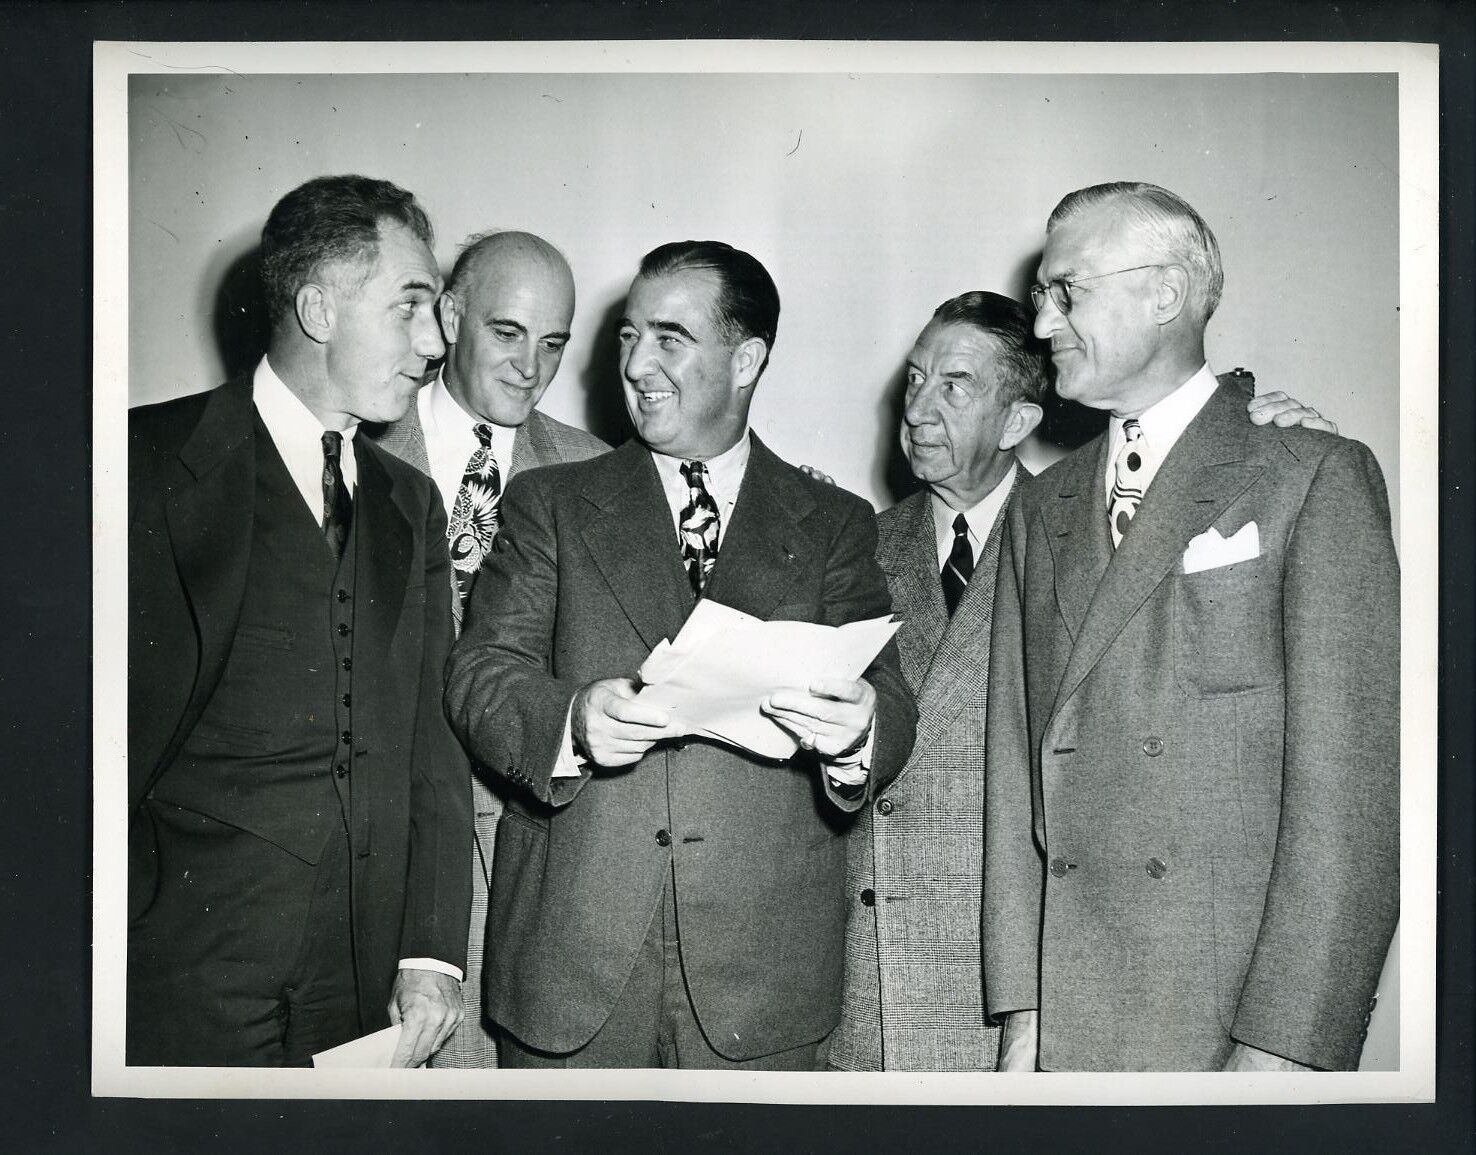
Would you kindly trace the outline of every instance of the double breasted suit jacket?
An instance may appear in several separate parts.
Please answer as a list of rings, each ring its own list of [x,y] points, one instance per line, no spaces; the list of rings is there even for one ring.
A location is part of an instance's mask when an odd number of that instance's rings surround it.
[[[429,479],[359,438],[354,532],[359,543],[354,616],[355,755],[350,815],[355,940],[361,1009],[366,1024],[383,1020],[399,957],[435,957],[457,965],[463,963],[469,898],[465,854],[471,833],[466,762],[441,710],[442,670],[452,634],[449,608],[440,593],[448,579],[444,511]],[[168,773],[219,682],[236,631],[252,546],[257,437],[249,376],[204,393],[136,410],[130,416],[129,525],[129,713],[130,889],[132,914],[140,917],[151,901],[155,883],[155,846],[141,803]],[[242,908],[241,918],[271,919],[274,912]],[[230,823],[230,812],[210,815]]]
[[[633,675],[654,645],[677,634],[694,603],[668,507],[649,450],[632,442],[600,458],[528,472],[507,488],[497,546],[471,593],[472,608],[449,670],[448,702],[454,725],[477,760],[517,784],[499,829],[489,924],[486,997],[491,1018],[533,1048],[568,1053],[590,1040],[613,1008],[672,875],[685,979],[702,1028],[717,1052],[739,1061],[814,1042],[831,1030],[839,1016],[846,808],[868,801],[840,802],[807,756],[776,764],[700,739],[660,743],[634,766],[552,779],[572,698],[593,679]],[[860,498],[811,480],[779,460],[755,437],[739,498],[708,586],[708,597],[758,617],[838,624],[888,613],[891,600],[874,559],[874,516]],[[890,644],[865,674],[877,693],[876,739],[867,795],[897,774],[911,747],[915,714]]]
[[[991,1070],[996,1066],[999,1031],[985,1020],[979,941],[989,650],[1002,515],[987,536],[962,599],[951,619],[943,599],[931,498],[924,489],[878,515],[878,562],[886,575],[894,610],[905,621],[897,636],[902,671],[919,709],[915,744],[905,768],[858,820],[849,836],[845,984],[842,1020],[831,1043],[830,1064],[856,1070]]]
[[[1167,455],[1119,549],[1113,550],[1107,528],[1105,435],[1021,487],[1009,513],[999,570],[990,681],[983,934],[988,1006],[995,1013],[1040,1006],[1040,1065],[1047,1069],[1216,1069],[1237,1041],[1319,1068],[1354,1068],[1380,970],[1397,916],[1399,579],[1382,476],[1365,446],[1317,432],[1250,425],[1237,393],[1221,385]],[[1260,539],[1257,555],[1186,575],[1181,559],[1191,539],[1212,527],[1226,539],[1252,522]]]

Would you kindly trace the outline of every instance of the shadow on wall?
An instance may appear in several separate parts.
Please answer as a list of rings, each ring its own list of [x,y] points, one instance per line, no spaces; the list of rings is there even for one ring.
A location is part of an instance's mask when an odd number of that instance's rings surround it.
[[[227,381],[251,370],[266,352],[270,331],[261,284],[261,263],[259,246],[254,245],[228,265],[216,289],[212,317],[214,338]]]
[[[612,446],[618,446],[631,437],[633,430],[624,403],[619,361],[619,330],[624,311],[625,298],[619,297],[607,305],[600,317],[580,378],[585,392],[584,423],[586,430]]]

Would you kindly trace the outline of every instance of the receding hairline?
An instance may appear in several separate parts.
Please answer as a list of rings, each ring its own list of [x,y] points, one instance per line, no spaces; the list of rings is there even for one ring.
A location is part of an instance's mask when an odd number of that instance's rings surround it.
[[[558,248],[543,238],[531,233],[515,230],[505,230],[476,235],[469,239],[458,256],[447,282],[447,290],[454,292],[466,286],[467,282],[484,277],[500,262],[527,261],[552,274],[566,285],[572,298],[575,288],[572,270],[566,257]]]

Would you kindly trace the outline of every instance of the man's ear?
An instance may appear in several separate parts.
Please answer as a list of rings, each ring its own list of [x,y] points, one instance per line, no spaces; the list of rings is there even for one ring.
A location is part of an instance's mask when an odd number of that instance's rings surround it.
[[[460,322],[462,318],[457,299],[448,291],[443,291],[438,301],[439,322],[446,345],[454,344],[458,340]]]
[[[1160,325],[1168,324],[1181,315],[1188,303],[1190,283],[1188,273],[1182,266],[1171,264],[1163,266],[1161,278],[1154,303],[1154,319]]]
[[[730,363],[731,372],[738,388],[749,388],[755,383],[764,364],[768,351],[766,344],[761,338],[753,337],[742,342],[734,349]]]
[[[1000,450],[1011,450],[1026,438],[1036,429],[1043,417],[1043,408],[1039,405],[1025,400],[1018,400],[1011,403],[1009,415],[1001,432],[999,446]]]
[[[312,341],[321,344],[331,339],[336,321],[336,313],[331,294],[322,284],[311,282],[303,284],[298,290],[294,302],[297,321],[304,334]]]

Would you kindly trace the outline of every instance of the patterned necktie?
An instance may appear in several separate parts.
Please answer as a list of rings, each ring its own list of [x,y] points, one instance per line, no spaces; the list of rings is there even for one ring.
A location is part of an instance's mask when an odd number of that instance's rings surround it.
[[[953,616],[963,596],[974,569],[975,561],[968,537],[968,522],[960,512],[954,519],[953,526],[955,536],[951,552],[941,572],[941,582],[949,616]]]
[[[491,450],[492,428],[488,423],[476,423],[474,429],[480,443],[470,456],[449,518],[447,532],[451,558],[457,581],[459,596],[453,606],[454,616],[459,624],[462,614],[462,607],[483,561],[490,551],[498,529],[501,489],[500,472]]]
[[[324,460],[322,477],[323,499],[323,532],[327,543],[335,558],[342,558],[352,519],[352,503],[341,471],[342,433],[335,431],[325,431],[321,438]]]
[[[1115,550],[1119,545],[1142,500],[1145,491],[1144,464],[1147,446],[1143,438],[1140,424],[1137,419],[1126,419],[1123,425],[1124,441],[1117,454],[1114,465],[1115,474],[1109,507],[1109,525]]]
[[[683,562],[696,597],[701,597],[717,557],[720,522],[718,508],[706,485],[705,479],[707,471],[703,462],[685,462],[679,468],[689,487],[688,501],[682,512],[679,524]]]

